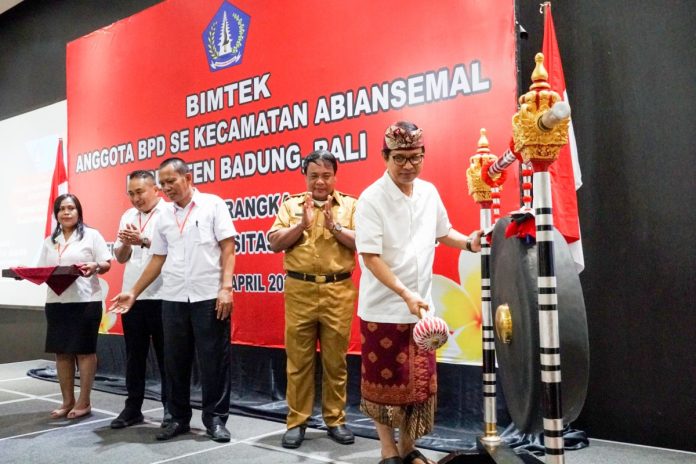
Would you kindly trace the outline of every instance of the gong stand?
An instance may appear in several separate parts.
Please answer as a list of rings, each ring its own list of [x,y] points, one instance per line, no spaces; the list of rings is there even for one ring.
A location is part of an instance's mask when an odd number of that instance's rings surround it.
[[[512,160],[506,160],[508,164],[500,165],[496,156],[490,153],[485,129],[481,129],[477,152],[470,160],[470,165],[467,171],[467,181],[469,192],[480,207],[480,228],[485,231],[481,238],[481,298],[482,320],[482,351],[483,357],[482,378],[484,409],[484,432],[477,442],[478,450],[452,452],[440,461],[440,464],[481,463],[516,464],[527,462],[534,463],[541,462],[531,455],[520,457],[502,441],[497,432],[496,401],[496,391],[495,338],[491,304],[490,253],[490,241],[486,233],[493,224],[491,206],[499,208],[499,189],[505,180],[504,169],[516,159],[512,154]]]

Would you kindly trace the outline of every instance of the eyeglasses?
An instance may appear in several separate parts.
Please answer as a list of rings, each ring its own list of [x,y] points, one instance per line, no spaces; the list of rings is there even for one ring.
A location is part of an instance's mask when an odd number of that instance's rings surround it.
[[[392,155],[392,159],[396,165],[400,166],[404,166],[409,161],[412,166],[416,166],[421,164],[424,158],[424,154],[418,154],[410,157],[405,157],[401,155]]]

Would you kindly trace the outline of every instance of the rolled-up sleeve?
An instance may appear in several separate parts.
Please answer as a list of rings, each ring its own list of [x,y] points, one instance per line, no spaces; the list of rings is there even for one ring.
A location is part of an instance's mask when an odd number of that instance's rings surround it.
[[[357,203],[355,215],[355,230],[356,236],[355,240],[356,248],[358,253],[382,254],[384,229],[382,216],[368,198],[360,198]]]
[[[47,242],[51,238],[47,238],[42,244],[42,246],[40,254],[38,261],[36,265],[38,267],[44,267],[48,265],[47,261],[47,257],[48,247]]]
[[[106,261],[110,261],[113,257],[109,250],[104,238],[100,233],[95,231],[93,242],[93,250],[95,261],[100,262]]]
[[[280,207],[270,231],[273,231],[289,227],[290,225],[291,207],[290,200],[287,200],[282,203],[281,207]]]
[[[150,250],[153,255],[168,255],[168,244],[162,223],[162,222],[157,224],[156,229],[153,234],[152,240],[150,246]]]
[[[122,247],[124,245],[123,244],[118,236],[118,232],[125,229],[126,221],[126,216],[128,212],[127,212],[122,215],[122,216],[120,220],[116,238],[113,245],[113,249],[116,250]]]
[[[452,226],[449,220],[448,215],[440,196],[436,191],[437,198],[436,233],[437,238],[443,237],[448,235],[450,230]]]
[[[223,200],[219,198],[215,200],[214,215],[214,231],[215,237],[218,242],[237,235],[227,204]]]

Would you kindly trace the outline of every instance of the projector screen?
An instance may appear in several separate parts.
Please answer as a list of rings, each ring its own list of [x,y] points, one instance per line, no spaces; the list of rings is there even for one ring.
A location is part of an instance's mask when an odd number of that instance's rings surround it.
[[[44,234],[48,200],[59,138],[63,138],[65,147],[67,147],[67,105],[65,100],[21,115],[0,121],[0,155],[2,162],[0,173],[0,196],[4,201],[2,225],[0,232],[0,267],[4,269],[19,265],[32,266],[36,264]],[[46,285],[38,286],[25,281],[2,278],[0,282],[0,305],[41,307],[45,304]]]

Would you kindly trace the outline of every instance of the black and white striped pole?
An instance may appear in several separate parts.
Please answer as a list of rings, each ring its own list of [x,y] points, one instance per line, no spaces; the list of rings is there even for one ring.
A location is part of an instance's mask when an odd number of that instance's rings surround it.
[[[490,243],[485,233],[481,238],[481,289],[483,372],[482,377],[484,408],[484,433],[481,439],[488,443],[499,443],[501,439],[497,432],[495,344],[491,302],[490,271]],[[482,178],[482,174],[488,170],[486,166],[496,161],[497,157],[490,152],[485,129],[481,129],[477,152],[470,160],[470,165],[467,171],[467,180],[469,193],[480,206],[480,228],[485,231],[489,230],[492,224],[491,214],[492,196],[492,188]]]
[[[561,397],[561,360],[555,270],[553,256],[554,247],[551,184],[548,168],[555,161],[562,146],[566,144],[570,109],[548,83],[548,74],[543,65],[544,56],[539,52],[535,57],[536,66],[532,76],[530,90],[519,98],[520,108],[513,118],[513,135],[516,151],[520,153],[526,163],[531,163],[534,170],[533,179],[533,200],[536,228],[538,275],[538,302],[543,419],[545,458],[546,464],[564,464],[563,415]]]

